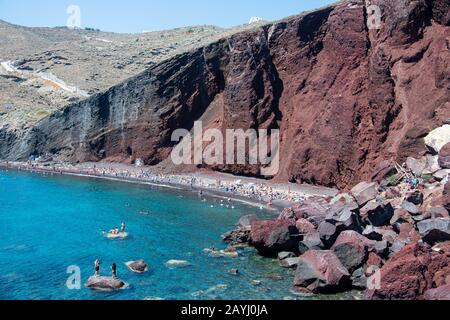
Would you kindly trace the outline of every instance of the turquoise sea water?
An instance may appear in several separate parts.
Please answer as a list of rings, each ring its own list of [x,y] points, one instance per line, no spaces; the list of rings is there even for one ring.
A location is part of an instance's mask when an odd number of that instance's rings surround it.
[[[251,249],[242,250],[238,259],[209,257],[202,249],[213,247],[222,249],[227,246],[221,242],[221,234],[233,228],[240,216],[254,212],[266,219],[275,213],[235,202],[235,210],[217,205],[211,196],[205,204],[194,192],[71,177],[43,175],[11,171],[0,171],[0,299],[140,299],[151,298],[174,299],[281,299],[292,296],[290,290],[293,277],[292,271],[280,268],[275,260],[261,258]],[[115,292],[95,292],[84,287],[84,283],[93,272],[93,262],[97,257],[102,261],[101,274],[110,275],[110,266],[114,261],[118,266],[118,276],[131,285],[128,289]],[[82,287],[79,291],[66,288],[67,267],[75,264],[81,268]],[[122,221],[126,222],[130,237],[125,240],[110,241],[101,236],[101,231],[120,226]],[[128,261],[143,259],[152,267],[149,273],[139,275],[129,272],[124,263]],[[176,269],[166,268],[165,263],[170,259],[185,260],[191,262],[191,267]],[[234,267],[240,271],[240,276],[233,276],[226,272]],[[261,280],[261,285],[255,285],[254,280]]]

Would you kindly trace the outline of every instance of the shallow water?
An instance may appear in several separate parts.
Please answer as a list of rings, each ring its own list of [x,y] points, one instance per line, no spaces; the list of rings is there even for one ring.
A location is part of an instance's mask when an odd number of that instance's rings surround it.
[[[270,211],[262,211],[252,206],[235,202],[235,209],[220,207],[212,197],[204,204],[194,192],[71,177],[52,176],[10,171],[0,171],[0,299],[236,299],[278,299],[295,298],[290,292],[293,271],[281,269],[275,260],[260,258],[252,249],[241,250],[239,258],[213,258],[202,252],[204,248],[214,247],[222,249],[227,246],[221,242],[220,235],[232,228],[240,216],[255,212],[263,218],[273,217],[274,213]],[[93,272],[93,262],[98,256],[102,262],[101,273],[109,276],[110,266],[114,261],[118,266],[118,276],[131,285],[128,289],[115,292],[95,292],[84,287],[84,283]],[[73,265],[80,266],[83,287],[79,290],[70,290],[66,287],[67,267]],[[101,231],[120,226],[121,221],[125,221],[131,236],[125,240],[108,240],[101,236]],[[149,273],[139,275],[131,272],[123,264],[129,260],[143,259],[152,267]],[[190,261],[191,267],[174,269],[166,268],[165,263],[172,259]],[[236,267],[240,272],[239,276],[229,275],[227,271]],[[261,285],[255,285],[254,280],[261,280]]]

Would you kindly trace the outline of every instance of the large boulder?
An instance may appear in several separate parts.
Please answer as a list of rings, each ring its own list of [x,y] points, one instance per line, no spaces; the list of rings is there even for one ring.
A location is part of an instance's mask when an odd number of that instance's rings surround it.
[[[450,142],[450,125],[447,124],[434,130],[428,134],[425,138],[425,143],[430,150],[437,154],[439,154],[439,153],[444,146]]]
[[[422,298],[426,291],[433,288],[436,285],[433,280],[434,275],[439,271],[447,267],[450,262],[450,257],[443,252],[439,252],[433,251],[429,245],[416,243],[406,246],[385,263],[380,272],[379,282],[376,287],[366,291],[367,298],[375,300],[413,300]]]
[[[360,210],[360,214],[364,222],[365,221],[369,221],[371,225],[378,227],[383,226],[389,223],[392,218],[394,214],[394,209],[389,201],[371,201]]]
[[[342,230],[339,230],[337,226],[335,224],[325,221],[319,225],[318,232],[319,235],[321,240],[325,246],[330,247],[333,245]]]
[[[316,229],[316,227],[309,221],[303,218],[301,219],[300,219],[296,222],[296,226],[298,230],[301,235],[305,235],[315,231]]]
[[[422,159],[417,159],[410,157],[408,157],[406,161],[406,165],[408,169],[412,171],[416,176],[420,177],[423,173],[427,165],[427,161],[426,157],[420,158]]]
[[[402,204],[402,208],[412,215],[419,215],[420,213],[420,208],[415,205],[415,204],[405,200]]]
[[[314,250],[310,250],[300,257],[296,271],[294,281],[294,290],[301,292],[325,293],[341,291],[348,288],[350,284],[350,275],[347,269],[342,264],[336,255],[332,251],[326,250],[322,251]]]
[[[355,231],[349,230],[341,233],[334,244],[331,249],[334,252],[341,262],[347,269],[351,273],[360,267],[366,262],[368,255],[369,249],[373,248],[376,242],[368,239]]]
[[[149,267],[147,263],[143,260],[139,260],[137,261],[131,261],[126,263],[126,265],[132,272],[139,273],[144,273],[148,271]]]
[[[359,206],[363,206],[368,202],[376,198],[378,194],[378,184],[374,182],[370,183],[366,182],[362,182],[352,188],[351,193],[356,200],[359,205]]]
[[[288,221],[282,220],[272,220],[268,221],[258,221],[251,225],[250,240],[250,244],[256,248],[261,255],[271,257],[275,257],[280,252],[285,251],[298,252],[299,235],[297,228]]]
[[[299,242],[299,254],[303,254],[310,250],[320,250],[324,248],[325,247],[321,239],[319,232],[315,231],[310,233],[309,233],[304,236],[302,241]]]
[[[284,209],[279,218],[281,220],[285,220],[295,224],[296,221],[300,219],[305,219],[312,223],[316,227],[323,221],[325,220],[326,214],[329,208],[329,204],[324,197],[313,196],[306,199],[297,203],[290,208]]]
[[[258,217],[255,215],[253,214],[249,214],[251,215],[246,215],[241,217],[238,222],[238,227],[244,228],[245,229],[250,229],[252,224],[258,221]]]
[[[434,244],[438,242],[441,242],[450,240],[450,218],[438,218],[434,219],[430,219],[418,222],[417,227],[422,238],[426,242],[430,244]]]
[[[438,162],[440,167],[443,169],[450,169],[450,143],[448,143],[440,150],[439,155]]]
[[[100,291],[113,291],[123,289],[126,287],[126,283],[118,278],[108,277],[97,276],[93,276],[88,279],[88,280],[86,284],[86,287],[92,289]]]
[[[257,215],[251,214],[250,215],[246,215],[240,218],[238,222],[237,227],[232,231],[225,233],[222,237],[223,241],[235,246],[244,245],[248,243],[252,224],[258,221]]]

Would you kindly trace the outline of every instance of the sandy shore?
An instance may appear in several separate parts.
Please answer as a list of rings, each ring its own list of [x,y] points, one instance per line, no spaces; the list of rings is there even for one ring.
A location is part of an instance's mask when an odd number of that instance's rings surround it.
[[[0,161],[0,168],[5,169],[27,171],[48,174],[57,174],[124,182],[152,185],[163,187],[193,190],[206,195],[233,199],[253,205],[264,206],[275,209],[282,209],[308,197],[315,196],[335,196],[339,190],[322,187],[284,183],[274,183],[264,180],[254,178],[238,177],[232,175],[212,172],[202,172],[186,174],[170,175],[153,172],[149,167],[138,167],[115,163],[86,163],[74,165],[66,164],[53,164],[22,162],[10,162]]]

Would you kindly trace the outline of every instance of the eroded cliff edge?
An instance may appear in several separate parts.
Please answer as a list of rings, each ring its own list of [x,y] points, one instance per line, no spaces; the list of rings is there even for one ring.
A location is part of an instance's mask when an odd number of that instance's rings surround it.
[[[41,121],[27,132],[9,130],[5,126],[0,132],[0,158],[25,161],[31,155],[50,155],[54,160],[85,161],[117,161],[130,163],[139,158],[150,166],[167,160],[173,145],[170,139],[172,131],[179,128],[192,128],[194,121],[201,119],[207,126],[221,129],[276,128],[281,129],[281,169],[275,180],[303,182],[344,188],[368,177],[376,163],[386,159],[401,159],[404,155],[420,153],[423,144],[421,140],[430,130],[450,119],[450,5],[447,0],[392,1],[376,0],[372,1],[348,1],[239,34],[161,63],[115,87],[81,102],[73,104]],[[382,13],[381,30],[369,30],[367,7],[372,4],[379,5]],[[233,173],[259,176],[259,169],[252,166],[225,166],[212,169]]]

